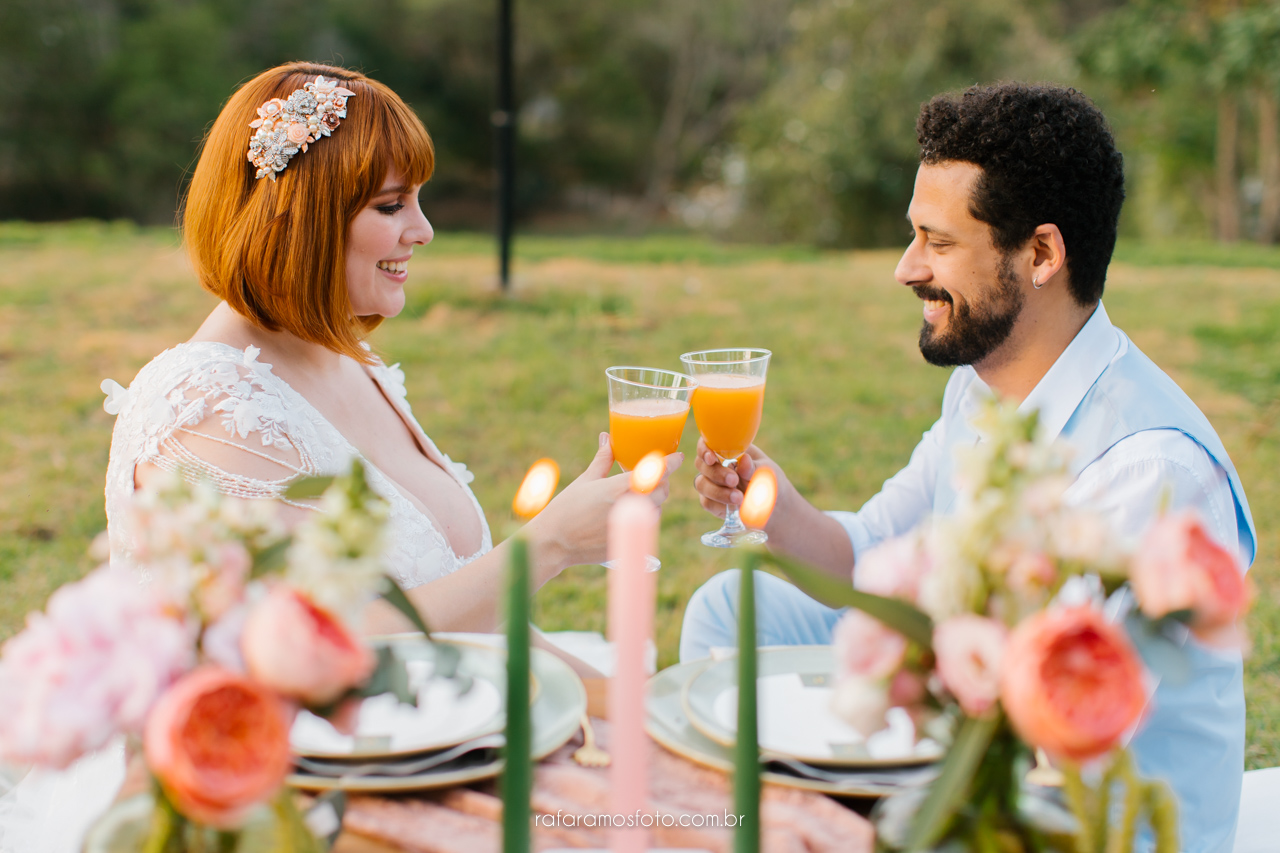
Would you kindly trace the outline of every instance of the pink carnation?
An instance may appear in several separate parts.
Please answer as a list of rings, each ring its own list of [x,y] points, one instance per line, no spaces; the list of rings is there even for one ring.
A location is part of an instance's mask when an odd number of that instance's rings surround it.
[[[841,617],[834,630],[832,639],[838,676],[857,676],[867,679],[886,679],[902,666],[906,649],[906,640],[901,634],[859,610],[850,610]]]
[[[0,662],[0,758],[62,768],[81,755],[103,746],[119,732],[140,733],[153,704],[171,683],[194,664],[193,632],[152,589],[141,585],[130,571],[103,567],[81,581],[63,586],[51,596],[45,613],[30,614],[26,629],[5,644]]]
[[[1160,518],[1151,526],[1131,564],[1131,586],[1143,613],[1154,619],[1179,610],[1192,610],[1192,630],[1202,639],[1211,640],[1232,635],[1230,631],[1248,606],[1249,590],[1242,568],[1232,553],[1211,538],[1196,514],[1186,512]]]
[[[854,571],[854,585],[858,590],[886,597],[897,597],[915,601],[917,597],[921,580],[931,567],[930,556],[917,536],[907,535],[883,542],[858,559]]]
[[[955,696],[964,712],[970,716],[981,716],[987,713],[999,697],[1001,664],[1007,633],[1003,625],[991,619],[973,614],[965,614],[945,620],[935,628],[933,642],[939,676],[949,691]]]

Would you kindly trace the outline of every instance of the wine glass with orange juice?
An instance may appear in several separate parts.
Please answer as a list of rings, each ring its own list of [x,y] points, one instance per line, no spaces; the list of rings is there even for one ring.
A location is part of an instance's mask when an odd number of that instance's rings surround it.
[[[734,467],[755,439],[762,417],[766,375],[771,353],[761,349],[717,349],[687,353],[681,356],[681,361],[698,386],[692,400],[694,418],[707,445],[717,456],[725,467]],[[736,507],[728,505],[722,526],[718,530],[704,534],[700,541],[711,547],[729,548],[764,543],[768,538],[764,531],[751,529],[742,524]]]
[[[614,456],[624,471],[631,471],[642,458],[655,451],[665,456],[677,451],[690,409],[690,399],[696,387],[695,381],[686,374],[646,367],[617,366],[606,369],[609,394],[609,433]],[[650,554],[649,567],[651,571],[660,567],[660,562]]]

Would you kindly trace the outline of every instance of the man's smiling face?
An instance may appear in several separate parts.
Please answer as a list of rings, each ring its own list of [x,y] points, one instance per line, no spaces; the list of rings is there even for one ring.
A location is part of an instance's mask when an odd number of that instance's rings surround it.
[[[923,355],[932,365],[947,366],[981,363],[1007,340],[1023,307],[1023,287],[1009,261],[993,244],[990,227],[970,213],[971,194],[983,172],[978,166],[958,161],[919,166],[908,214],[914,235],[895,271],[896,281],[910,287],[924,303],[919,345]]]

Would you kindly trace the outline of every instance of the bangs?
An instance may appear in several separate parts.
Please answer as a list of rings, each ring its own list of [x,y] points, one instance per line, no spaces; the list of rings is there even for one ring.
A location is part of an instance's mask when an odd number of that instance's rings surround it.
[[[366,81],[376,93],[370,100],[371,110],[366,154],[368,167],[363,177],[364,203],[376,193],[393,170],[406,184],[416,186],[427,182],[434,172],[434,148],[430,136],[418,116],[400,99],[375,81]]]

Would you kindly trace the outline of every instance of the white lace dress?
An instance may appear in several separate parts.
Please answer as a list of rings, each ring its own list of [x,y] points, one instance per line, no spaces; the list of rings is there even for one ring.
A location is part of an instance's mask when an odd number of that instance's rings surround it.
[[[143,368],[127,389],[109,379],[103,383],[107,412],[117,415],[106,482],[106,505],[112,560],[129,560],[132,548],[126,504],[133,491],[135,466],[141,461],[211,479],[225,493],[248,498],[279,498],[285,483],[297,475],[340,473],[359,452],[322,415],[258,358],[254,346],[242,351],[221,343],[192,342],[165,351]],[[60,771],[33,770],[15,785],[0,766],[0,853],[76,853],[88,826],[109,805],[124,777],[123,745],[118,741]],[[365,460],[371,486],[390,502],[388,567],[402,587],[411,588],[449,574],[492,549],[491,531],[469,485],[474,475],[438,450],[412,415],[399,367],[377,363],[366,369],[401,416],[428,457],[453,476],[470,500],[482,526],[482,543],[475,554],[456,555],[441,531],[383,474]],[[205,454],[235,461],[235,471],[209,462],[193,449],[222,451]]]
[[[133,491],[134,467],[142,462],[209,478],[226,494],[249,498],[279,498],[286,483],[295,476],[340,473],[359,452],[310,403],[257,358],[259,350],[251,346],[242,351],[217,342],[191,342],[178,345],[156,357],[142,369],[127,390],[108,380],[104,385],[107,412],[118,413],[106,481],[106,507],[112,560],[128,560],[132,548],[125,505]],[[492,549],[491,535],[481,507],[468,486],[474,475],[439,451],[415,419],[406,397],[403,374],[398,365],[384,366],[380,361],[366,369],[401,416],[429,458],[453,476],[470,500],[482,526],[482,542],[474,555],[457,555],[429,518],[382,473],[365,460],[371,487],[390,501],[388,568],[403,588],[411,588],[451,573]],[[232,470],[212,464],[191,448],[210,441],[227,448],[230,456],[246,463]]]

